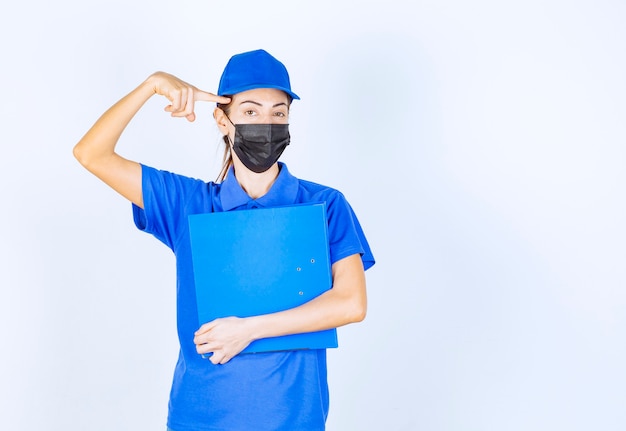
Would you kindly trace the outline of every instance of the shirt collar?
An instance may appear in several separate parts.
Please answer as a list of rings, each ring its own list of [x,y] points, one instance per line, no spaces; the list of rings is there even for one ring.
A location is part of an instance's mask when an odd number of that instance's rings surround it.
[[[291,175],[284,163],[278,162],[279,168],[279,172],[278,176],[268,192],[263,196],[257,199],[253,199],[242,189],[235,176],[233,167],[231,167],[226,178],[221,185],[220,197],[222,205],[223,211],[229,211],[241,206],[246,205],[251,208],[258,207],[270,207],[294,204],[297,198],[298,186],[298,182],[297,178]]]

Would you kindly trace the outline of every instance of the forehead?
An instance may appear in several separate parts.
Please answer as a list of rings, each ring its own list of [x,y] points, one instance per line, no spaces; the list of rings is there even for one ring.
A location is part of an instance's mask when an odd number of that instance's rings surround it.
[[[232,103],[239,105],[243,103],[250,102],[265,106],[273,106],[282,103],[289,105],[289,98],[286,93],[278,89],[266,88],[260,88],[258,89],[248,90],[234,95],[232,99]]]

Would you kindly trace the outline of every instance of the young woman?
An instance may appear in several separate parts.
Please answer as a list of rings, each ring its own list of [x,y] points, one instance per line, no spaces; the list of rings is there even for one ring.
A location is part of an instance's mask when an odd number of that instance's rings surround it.
[[[177,272],[177,321],[180,350],[169,401],[168,428],[174,431],[221,430],[324,430],[328,411],[328,392],[325,350],[305,350],[237,355],[253,341],[263,338],[335,328],[364,319],[366,312],[365,270],[374,264],[374,259],[356,216],[342,194],[334,189],[295,178],[278,159],[289,142],[288,122],[291,101],[300,98],[292,92],[286,67],[266,51],[258,50],[232,56],[223,72],[217,95],[200,90],[167,73],[156,72],[104,113],[74,148],[74,155],[84,167],[133,203],[134,220],[138,228],[152,234],[175,252]],[[188,223],[188,216],[193,214],[322,202],[326,204],[332,271],[332,288],[309,302],[289,310],[246,318],[229,317],[207,322],[198,322]],[[126,159],[115,152],[116,144],[124,129],[146,101],[155,94],[170,100],[165,110],[173,116],[195,121],[195,102],[215,102],[214,118],[226,144],[224,165],[219,182],[206,182],[154,169]]]

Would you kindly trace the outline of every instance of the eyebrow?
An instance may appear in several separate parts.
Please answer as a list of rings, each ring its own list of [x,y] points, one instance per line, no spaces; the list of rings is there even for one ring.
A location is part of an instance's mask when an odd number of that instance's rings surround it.
[[[263,106],[261,103],[251,100],[241,101],[240,105],[247,103],[251,103],[258,106],[262,107]],[[288,106],[287,103],[283,102],[281,102],[271,106],[274,108],[280,106]]]

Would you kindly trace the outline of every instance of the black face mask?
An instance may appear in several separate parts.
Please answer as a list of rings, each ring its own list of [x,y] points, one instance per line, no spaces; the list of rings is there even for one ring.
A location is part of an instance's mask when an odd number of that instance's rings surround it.
[[[233,149],[243,164],[253,172],[260,173],[267,171],[276,162],[290,142],[290,137],[288,124],[235,124],[231,122],[235,127],[235,137],[233,145]]]

